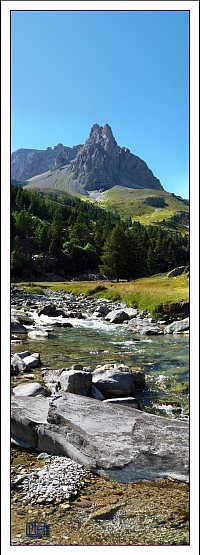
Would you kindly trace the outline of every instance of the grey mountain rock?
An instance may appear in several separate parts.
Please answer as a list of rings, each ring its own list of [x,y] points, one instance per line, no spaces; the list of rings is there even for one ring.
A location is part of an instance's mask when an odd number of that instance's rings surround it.
[[[103,126],[94,123],[89,136],[84,145],[78,145],[74,147],[66,147],[60,144],[52,149],[50,147],[43,151],[32,151],[28,154],[25,149],[21,149],[13,153],[11,158],[12,172],[12,178],[24,181],[36,176],[40,176],[35,183],[31,180],[27,186],[32,188],[36,187],[41,188],[48,187],[62,190],[66,189],[67,182],[74,191],[87,195],[89,191],[102,189],[106,190],[116,185],[134,188],[146,188],[163,190],[161,183],[153,174],[145,162],[137,156],[131,153],[128,148],[118,146],[112,132],[111,128],[107,123]]]

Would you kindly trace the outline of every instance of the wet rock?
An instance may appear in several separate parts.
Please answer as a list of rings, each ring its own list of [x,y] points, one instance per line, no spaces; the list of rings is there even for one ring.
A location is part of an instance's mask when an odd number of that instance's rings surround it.
[[[17,320],[21,323],[19,324],[27,325],[28,325],[28,326],[33,324],[34,323],[34,319],[25,314],[21,313],[16,313]]]
[[[159,326],[153,325],[147,325],[149,326],[144,326],[139,329],[139,330],[140,335],[159,335],[163,334],[163,330],[160,329]]]
[[[105,318],[106,321],[110,321],[110,323],[118,323],[118,324],[122,323],[126,320],[128,319],[128,315],[126,311],[125,313],[125,310],[117,309],[118,310],[114,310],[110,312],[109,312]]]
[[[189,317],[179,321],[175,321],[170,324],[166,327],[164,329],[164,334],[178,333],[186,331],[190,330],[189,329]]]
[[[153,322],[151,318],[147,318],[142,315],[140,315],[140,317],[130,319],[128,323],[129,327],[135,332],[139,333],[141,335],[152,335],[163,334],[163,332],[162,328]]]
[[[78,370],[72,370],[62,372],[60,376],[59,381],[61,386],[61,390],[76,394],[78,395],[89,396],[91,392],[92,378],[92,377],[91,373],[86,372]]]
[[[37,382],[33,382],[35,383],[30,383],[22,384],[17,386],[13,389],[13,393],[16,395],[25,396],[33,396],[31,397],[38,395],[38,394],[46,396],[47,394],[47,392],[41,384]]]
[[[29,337],[33,339],[45,339],[49,337],[49,333],[47,331],[36,329],[37,330],[33,330],[29,332],[28,333],[28,337]]]
[[[66,311],[62,310],[63,309],[56,308],[56,306],[52,304],[48,304],[37,310],[38,316],[45,315],[52,317],[57,317],[62,316],[66,317],[67,315]]]
[[[11,333],[18,334],[27,334],[27,329],[21,324],[16,320],[15,321],[11,321]]]
[[[57,327],[70,328],[74,327],[73,326],[70,322],[56,322],[54,325]]]

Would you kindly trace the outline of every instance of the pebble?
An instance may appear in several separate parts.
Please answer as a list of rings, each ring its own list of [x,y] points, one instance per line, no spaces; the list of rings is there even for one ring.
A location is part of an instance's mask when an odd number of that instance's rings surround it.
[[[34,469],[34,473],[28,473],[24,475],[24,479],[19,484],[16,484],[16,490],[19,490],[26,504],[31,501],[31,505],[38,504],[42,504],[47,502],[58,503],[64,502],[77,495],[79,487],[84,486],[83,477],[89,475],[88,470],[84,469],[81,465],[64,456],[51,456],[45,453],[40,453],[37,458],[40,459],[48,457],[48,461],[42,469]]]

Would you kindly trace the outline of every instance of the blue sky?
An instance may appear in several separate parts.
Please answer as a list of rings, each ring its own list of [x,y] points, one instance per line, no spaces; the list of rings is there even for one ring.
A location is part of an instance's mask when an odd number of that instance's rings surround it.
[[[32,148],[45,149],[49,146],[53,147],[60,142],[67,146],[71,146],[85,142],[94,123],[102,125],[108,123],[112,128],[114,136],[119,146],[125,146],[146,162],[166,190],[188,198],[189,168],[189,67],[189,16],[187,11],[114,11],[13,11],[11,19],[11,127],[12,151],[22,148]]]

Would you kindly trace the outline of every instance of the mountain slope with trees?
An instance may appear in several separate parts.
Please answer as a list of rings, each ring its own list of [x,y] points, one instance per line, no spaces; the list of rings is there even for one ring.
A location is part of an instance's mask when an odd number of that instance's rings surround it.
[[[176,266],[187,265],[189,257],[188,252],[188,237],[178,233],[171,233],[160,228],[151,226],[145,227],[138,222],[122,221],[119,215],[103,210],[96,205],[84,202],[76,198],[64,195],[59,196],[52,192],[45,195],[40,192],[31,191],[17,186],[12,186],[12,195],[11,238],[12,242],[11,265],[12,278],[28,277],[32,279],[56,275],[66,279],[79,276],[86,273],[105,273],[109,278],[130,280],[145,276],[168,271]]]

